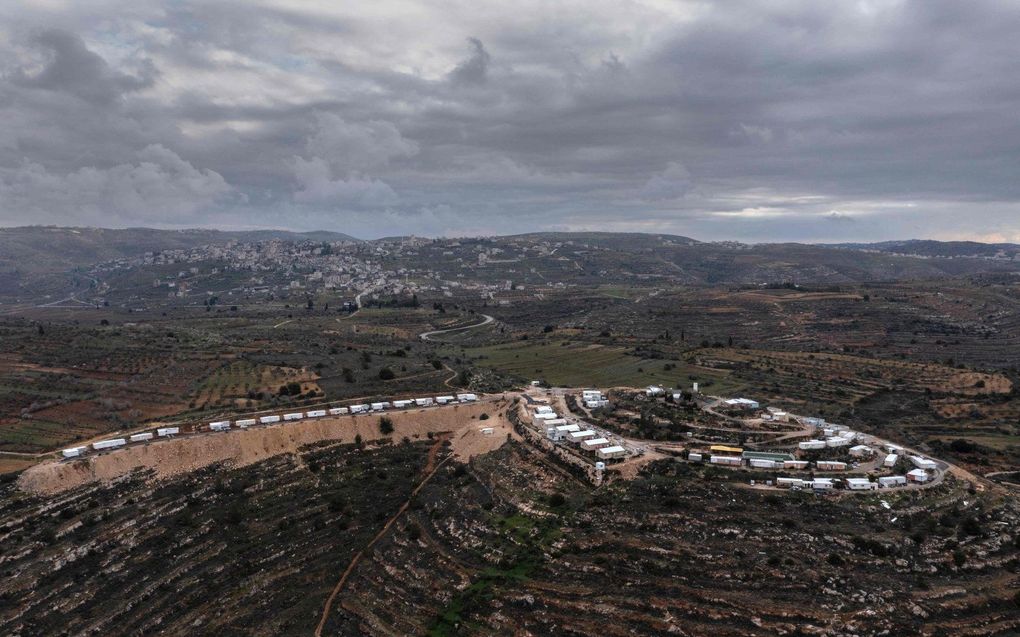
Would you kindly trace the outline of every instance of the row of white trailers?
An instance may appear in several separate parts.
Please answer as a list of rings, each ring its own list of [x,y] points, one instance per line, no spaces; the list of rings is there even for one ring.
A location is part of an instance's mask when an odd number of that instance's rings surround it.
[[[622,446],[614,443],[603,435],[593,429],[581,429],[580,425],[574,424],[566,424],[565,420],[559,419],[558,421],[550,420],[545,421],[547,425],[552,425],[547,428],[547,436],[554,441],[564,440],[577,445],[583,450],[594,452],[597,457],[602,460],[624,458],[627,454],[626,449]]]
[[[876,490],[880,488],[894,488],[904,486],[911,482],[926,482],[926,479],[920,480],[908,474],[907,476],[889,476],[879,477],[876,481],[872,481],[868,478],[863,477],[855,478],[844,478],[843,482],[848,490]],[[805,479],[789,477],[777,477],[776,482],[777,487],[792,488],[801,488],[819,490],[830,490],[834,488],[834,480],[830,478],[823,478]]]
[[[440,396],[362,404],[301,412],[286,413],[281,415],[270,415],[233,421],[227,420],[211,422],[207,425],[210,431],[228,431],[234,426],[242,429],[259,424],[266,425],[283,421],[288,422],[312,418],[384,411],[391,408],[427,407],[437,405],[474,402],[479,399],[475,393],[462,393],[455,396]],[[180,433],[180,427],[157,428],[156,433],[150,432],[134,434],[126,438],[116,438],[92,443],[91,450],[100,451],[122,447],[130,443],[144,442],[159,437],[169,437]],[[62,457],[67,459],[81,457],[90,450],[90,446],[80,446],[62,450]]]

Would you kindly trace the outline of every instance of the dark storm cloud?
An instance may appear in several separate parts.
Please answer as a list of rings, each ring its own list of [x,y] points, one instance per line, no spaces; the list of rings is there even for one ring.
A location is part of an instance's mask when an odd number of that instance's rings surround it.
[[[509,232],[544,228],[644,230],[747,240],[853,240],[916,236],[1020,239],[1020,86],[1015,77],[1020,8],[1016,3],[926,0],[663,2],[489,2],[464,12],[425,3],[322,4],[263,0],[244,5],[217,2],[69,4],[58,10],[27,2],[0,6],[0,10],[0,222],[327,227],[359,234]]]

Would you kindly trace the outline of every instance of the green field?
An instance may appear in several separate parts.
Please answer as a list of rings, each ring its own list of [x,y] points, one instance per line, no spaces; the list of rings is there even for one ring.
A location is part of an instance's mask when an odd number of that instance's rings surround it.
[[[526,379],[540,379],[556,386],[586,386],[609,387],[620,386],[641,387],[653,384],[689,388],[693,375],[708,393],[728,394],[738,390],[743,386],[732,379],[726,371],[707,369],[676,360],[639,358],[628,354],[625,348],[564,341],[519,342],[465,350],[476,365],[491,368]],[[667,370],[666,365],[674,366]]]

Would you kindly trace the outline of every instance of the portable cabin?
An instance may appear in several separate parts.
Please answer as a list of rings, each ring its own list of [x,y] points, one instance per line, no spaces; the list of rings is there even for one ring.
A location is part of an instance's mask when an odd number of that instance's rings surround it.
[[[601,459],[612,459],[624,457],[627,453],[625,448],[621,446],[615,445],[613,446],[605,447],[601,448],[596,451],[597,456]]]
[[[591,451],[605,447],[610,446],[610,441],[603,437],[594,437],[596,438],[591,438],[581,441],[581,447],[585,450]]]
[[[301,412],[293,412],[284,414],[283,419],[285,421],[293,421],[300,420],[304,418],[304,414]]]
[[[153,439],[154,435],[152,432],[145,432],[131,435],[128,439],[132,442],[140,442],[147,441]]]
[[[368,404],[359,404],[357,405],[352,405],[348,408],[351,414],[355,414],[364,413],[368,411],[370,407]]]
[[[66,449],[63,449],[61,453],[64,458],[74,458],[82,456],[83,454],[87,452],[87,447],[81,446],[79,447],[74,447]]]
[[[846,470],[847,466],[845,462],[826,460],[819,460],[816,464],[817,469],[823,471],[841,471]]]
[[[842,447],[850,445],[851,440],[843,437],[834,437],[826,440],[825,443],[825,447],[830,448]]]
[[[832,490],[834,487],[832,480],[824,478],[817,478],[812,481],[805,481],[805,486],[810,485],[813,489],[817,491]]]
[[[664,395],[665,391],[661,386],[648,386],[645,391],[647,396],[654,397]]]
[[[750,458],[749,463],[752,468],[769,469],[773,469],[782,466],[782,463],[770,459],[754,458]]]
[[[547,413],[553,413],[554,409],[548,405],[539,405],[534,410],[536,414]]]
[[[484,427],[480,429],[480,431],[483,436],[492,436],[494,433],[494,428],[492,427]]]
[[[268,424],[280,422],[281,418],[279,415],[270,415],[268,416],[263,416],[258,419],[261,424]]]
[[[556,431],[561,435],[568,435],[571,433],[577,432],[581,430],[579,425],[575,424],[568,424],[555,427]]]
[[[691,462],[699,462],[699,463],[703,461],[703,457],[702,453],[696,452],[690,452],[687,459]]]
[[[433,406],[434,402],[433,398],[429,397],[424,397],[422,398],[418,398],[414,399],[415,405],[420,407]]]
[[[560,418],[555,418],[553,419],[549,419],[542,421],[546,427],[556,427],[561,426],[567,424],[566,419]]]
[[[776,485],[779,487],[790,488],[795,486],[798,487],[802,487],[804,482],[802,479],[798,478],[782,477],[777,477],[776,480]]]
[[[809,440],[807,441],[803,441],[798,444],[798,448],[801,450],[817,450],[826,448],[826,440]]]
[[[710,463],[713,464],[728,466],[742,466],[744,460],[740,457],[711,455],[710,459]]]
[[[885,476],[878,478],[879,486],[887,488],[906,485],[908,479],[904,476]]]
[[[883,463],[883,466],[887,468],[891,468],[895,466],[899,459],[899,455],[890,453],[892,454],[887,454]]]
[[[375,402],[370,404],[370,410],[374,412],[382,411],[386,408],[386,404],[383,402]]]
[[[809,462],[804,460],[785,460],[782,464],[782,469],[795,469],[800,470],[808,468]]]
[[[539,420],[552,420],[560,418],[557,413],[551,412],[546,412],[544,413],[537,413],[534,415],[534,419]]]
[[[454,396],[445,395],[443,396],[439,396],[434,399],[437,404],[443,405],[451,403],[456,400]]]
[[[928,482],[930,478],[927,472],[922,469],[918,468],[910,471],[906,474],[907,481],[918,483],[924,483]]]
[[[120,447],[126,445],[126,440],[122,437],[117,439],[113,439],[98,441],[92,444],[93,449],[98,451],[108,449]]]
[[[349,413],[349,409],[346,407],[339,407],[335,408],[330,408],[328,411],[329,415],[345,415]]]
[[[846,478],[844,481],[848,490],[874,490],[878,488],[878,484],[870,481],[868,478]]]
[[[246,428],[250,426],[257,424],[257,419],[239,419],[234,423],[240,428]]]
[[[739,447],[735,447],[722,445],[713,445],[708,449],[713,452],[724,453],[730,453],[741,454],[743,453],[743,449]]]
[[[595,400],[602,398],[602,393],[600,390],[588,389],[583,389],[582,392],[582,398],[586,400],[592,399]]]
[[[590,399],[584,401],[585,406],[589,409],[595,409],[605,407],[609,405],[609,401],[605,399]]]
[[[916,468],[924,470],[934,470],[938,467],[934,461],[918,456],[910,456],[910,459]]]
[[[456,396],[458,401],[463,403],[466,402],[474,402],[478,400],[478,396],[474,393],[461,393]]]
[[[580,431],[572,432],[568,434],[568,440],[573,443],[579,443],[585,440],[597,437],[597,433],[592,430],[584,430]]]
[[[849,448],[849,453],[852,457],[856,457],[861,458],[869,456],[872,454],[872,449],[866,445],[857,445]]]
[[[157,428],[157,436],[162,437],[166,437],[179,434],[180,430],[179,427],[166,427],[162,428]]]
[[[393,401],[393,405],[395,408],[402,409],[409,407],[415,402],[412,400],[402,399],[404,400],[397,400]]]
[[[315,418],[322,417],[326,416],[326,410],[312,410],[305,413],[308,418]]]
[[[223,421],[219,422],[209,423],[209,429],[212,431],[226,431],[230,429],[230,425],[229,421]]]

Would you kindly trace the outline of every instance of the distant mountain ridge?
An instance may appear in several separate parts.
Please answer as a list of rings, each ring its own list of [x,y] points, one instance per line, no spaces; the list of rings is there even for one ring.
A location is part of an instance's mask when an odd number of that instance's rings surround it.
[[[1020,245],[1011,243],[985,243],[970,241],[945,241],[912,239],[906,240],[863,243],[820,244],[829,247],[860,250],[866,250],[908,255],[951,258],[958,257],[974,257],[989,258],[1004,257],[1013,258],[1020,254]]]

